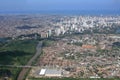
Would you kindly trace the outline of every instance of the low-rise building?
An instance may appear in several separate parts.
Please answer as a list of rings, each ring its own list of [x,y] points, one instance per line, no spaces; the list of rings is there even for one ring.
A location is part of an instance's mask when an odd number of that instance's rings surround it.
[[[39,74],[40,76],[51,77],[62,77],[62,71],[58,69],[41,69]]]
[[[41,37],[42,38],[48,38],[48,33],[46,32],[42,32],[40,33]]]

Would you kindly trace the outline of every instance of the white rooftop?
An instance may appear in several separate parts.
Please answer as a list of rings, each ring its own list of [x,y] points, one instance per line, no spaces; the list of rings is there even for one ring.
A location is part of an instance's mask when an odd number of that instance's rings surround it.
[[[41,69],[40,73],[38,74],[40,75],[44,75],[46,71],[46,69]]]

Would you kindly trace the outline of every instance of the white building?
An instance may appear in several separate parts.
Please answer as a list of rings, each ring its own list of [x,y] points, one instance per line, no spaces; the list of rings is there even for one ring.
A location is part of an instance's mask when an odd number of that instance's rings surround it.
[[[50,37],[52,35],[52,31],[50,30],[48,30],[48,36]]]
[[[58,36],[61,34],[61,29],[60,28],[56,28],[55,31],[55,35]]]
[[[40,76],[51,77],[62,77],[62,71],[57,69],[41,69],[40,73],[39,74]]]

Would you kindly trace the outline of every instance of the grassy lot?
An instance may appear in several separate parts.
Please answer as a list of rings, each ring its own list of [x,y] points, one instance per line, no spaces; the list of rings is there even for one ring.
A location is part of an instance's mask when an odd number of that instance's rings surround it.
[[[36,50],[37,41],[35,40],[15,40],[17,41],[12,41],[8,42],[1,46],[0,47],[0,65],[25,65],[28,61],[34,54]],[[0,67],[0,77],[7,76],[12,78],[12,80],[15,80],[17,75],[18,75],[21,69],[22,68],[12,68],[4,67]]]

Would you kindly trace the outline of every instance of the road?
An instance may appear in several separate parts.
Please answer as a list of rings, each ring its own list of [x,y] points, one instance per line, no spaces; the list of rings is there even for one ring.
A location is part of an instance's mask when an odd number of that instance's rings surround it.
[[[19,65],[0,65],[0,67],[7,67],[20,68],[31,68],[36,66],[30,66],[24,65],[26,66],[21,65],[17,66]]]
[[[33,61],[39,56],[41,52],[42,42],[39,42],[36,48],[36,52],[34,56],[28,61],[27,65],[24,66],[31,66]],[[23,68],[18,76],[17,80],[24,80],[24,78],[29,69],[30,68]]]

